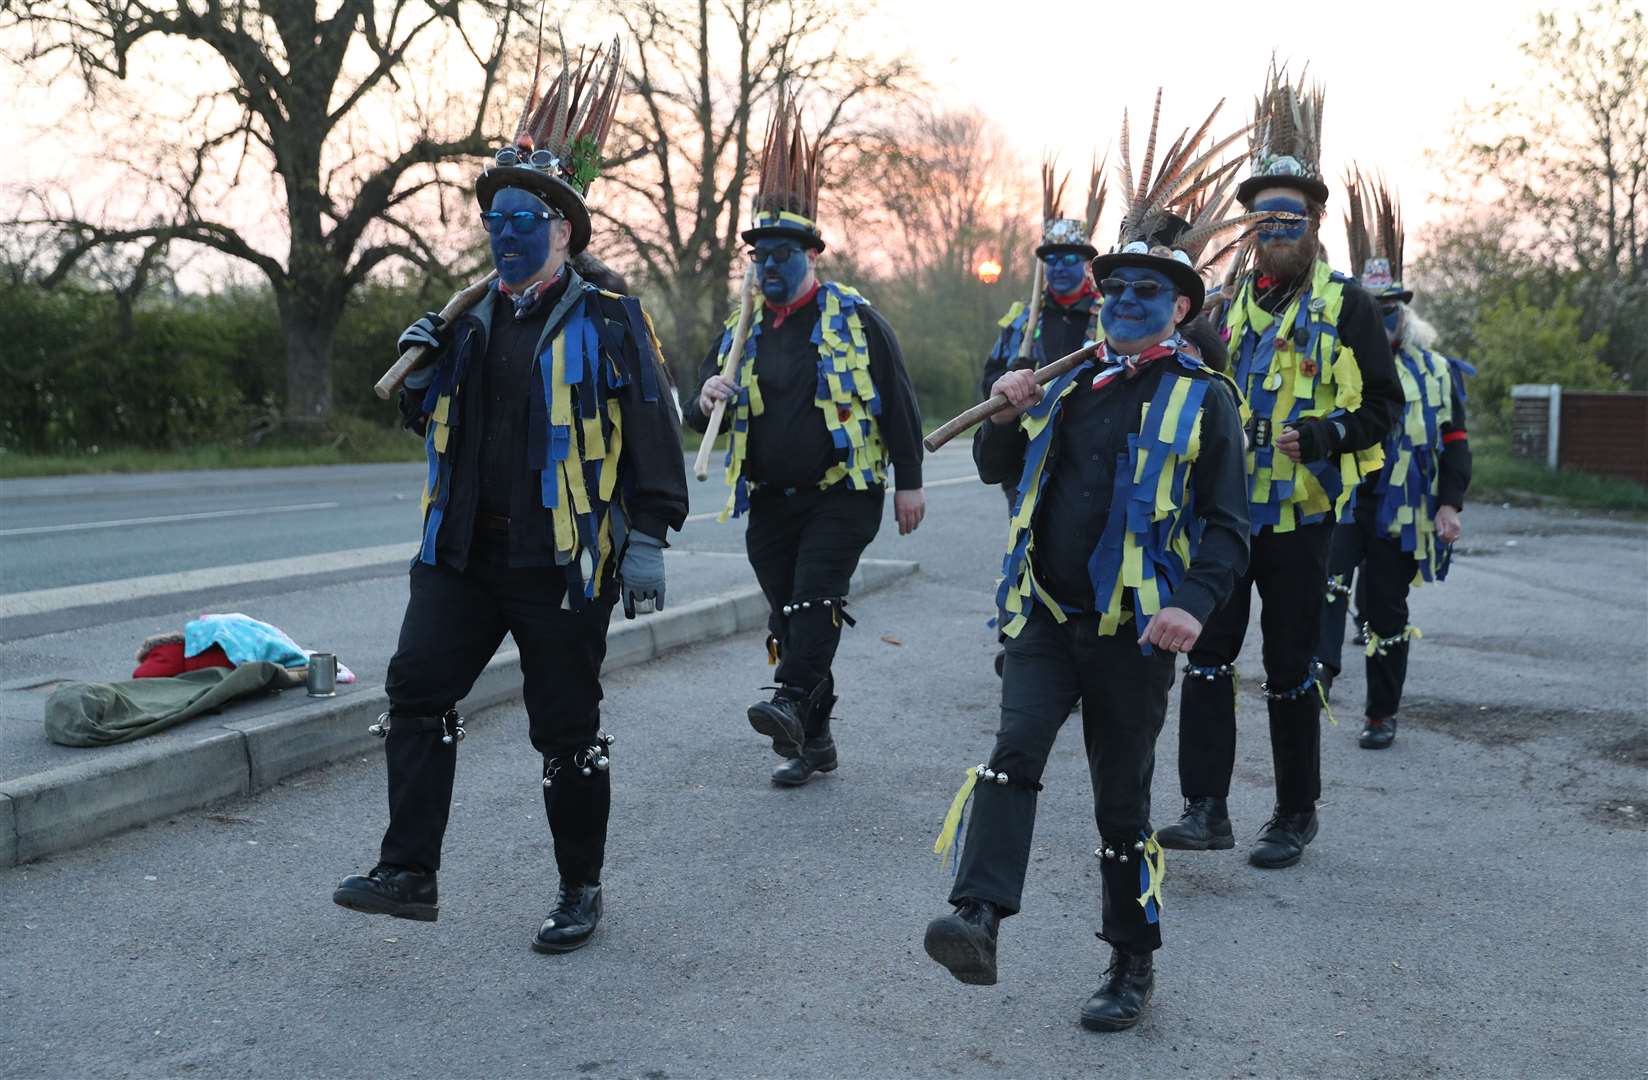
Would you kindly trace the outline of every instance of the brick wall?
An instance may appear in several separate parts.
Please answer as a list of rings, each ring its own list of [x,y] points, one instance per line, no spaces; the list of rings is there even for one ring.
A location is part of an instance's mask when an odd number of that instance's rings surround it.
[[[1559,467],[1622,476],[1648,485],[1648,393],[1613,393],[1564,390],[1561,400],[1557,462]],[[1545,410],[1547,402],[1537,399],[1517,399],[1513,405],[1518,412],[1526,405]]]

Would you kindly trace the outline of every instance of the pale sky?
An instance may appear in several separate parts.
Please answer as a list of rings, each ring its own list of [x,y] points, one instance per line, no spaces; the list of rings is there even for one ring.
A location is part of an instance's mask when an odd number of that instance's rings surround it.
[[[1228,99],[1213,132],[1220,135],[1248,121],[1273,48],[1295,71],[1304,64],[1325,84],[1324,165],[1334,195],[1324,236],[1337,262],[1343,262],[1340,179],[1348,162],[1382,171],[1399,193],[1408,226],[1409,258],[1426,250],[1426,229],[1441,217],[1442,175],[1427,153],[1447,150],[1451,128],[1467,104],[1483,104],[1498,84],[1526,95],[1540,93],[1518,45],[1532,35],[1535,11],[1579,11],[1583,0],[1383,0],[1378,4],[1326,3],[1082,3],[1077,0],[882,0],[879,9],[852,29],[871,49],[909,52],[932,85],[935,102],[953,107],[976,106],[1000,125],[1023,160],[1025,179],[1032,182],[1043,151],[1054,151],[1080,175],[1091,155],[1117,139],[1123,106],[1133,114],[1136,161],[1156,86],[1164,86],[1163,140],[1201,119],[1220,97]],[[0,67],[0,105],[9,105],[10,121],[0,125],[0,156],[10,163],[5,180],[86,174],[85,146],[66,156],[60,140],[32,138],[22,118],[41,115],[43,100],[74,101],[74,87],[18,89],[16,67]],[[609,8],[599,0],[560,0],[569,41],[610,32]],[[165,69],[171,82],[137,91],[175,100],[200,78],[188,64],[147,65],[146,77]],[[271,177],[244,178],[236,195],[264,206]],[[1107,245],[1117,217],[1112,208],[1101,225],[1100,247]],[[268,229],[246,221],[254,235]]]

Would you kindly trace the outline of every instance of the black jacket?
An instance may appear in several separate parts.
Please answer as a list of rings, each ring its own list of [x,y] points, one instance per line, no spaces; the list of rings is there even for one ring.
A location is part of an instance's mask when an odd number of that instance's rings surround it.
[[[541,335],[492,335],[495,306],[510,304],[494,290],[446,331],[447,346],[438,362],[458,361],[462,372],[453,406],[460,411],[447,452],[452,458],[450,492],[436,542],[437,561],[461,569],[466,566],[480,500],[484,462],[498,460],[486,451],[488,373],[499,370],[491,353],[504,339],[528,353],[515,359],[530,366],[524,395],[510,420],[512,448],[506,460],[516,462],[509,485],[509,564],[516,566],[554,565],[553,513],[542,506],[540,471],[528,455],[528,446],[540,440],[547,421],[547,408],[541,397],[538,357],[566,324],[584,284],[574,273],[560,301],[546,293],[538,313],[544,324]],[[615,391],[622,418],[623,443],[614,500],[623,504],[630,527],[658,538],[683,525],[689,503],[679,425],[659,359],[644,326],[629,309],[635,301],[595,293],[604,351],[622,358],[627,382]],[[401,407],[410,427],[422,434],[427,423],[425,392],[402,390]],[[498,402],[492,403],[493,417],[500,415]]]

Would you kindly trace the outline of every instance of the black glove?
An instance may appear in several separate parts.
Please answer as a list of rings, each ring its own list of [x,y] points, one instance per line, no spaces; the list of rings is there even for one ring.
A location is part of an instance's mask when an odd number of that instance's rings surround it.
[[[1325,459],[1334,454],[1343,436],[1343,428],[1335,421],[1323,418],[1302,420],[1293,426],[1300,436],[1299,445],[1301,463],[1311,463]]]
[[[400,336],[397,343],[397,353],[403,353],[415,346],[422,345],[437,352],[443,347],[441,332],[445,327],[445,321],[438,312],[426,312],[423,316],[408,327]]]

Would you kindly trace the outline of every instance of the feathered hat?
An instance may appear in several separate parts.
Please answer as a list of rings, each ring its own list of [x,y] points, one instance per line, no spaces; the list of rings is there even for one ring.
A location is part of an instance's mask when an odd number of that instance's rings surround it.
[[[760,160],[760,173],[752,214],[752,226],[741,234],[744,240],[751,243],[764,238],[783,237],[794,239],[818,253],[826,247],[816,221],[818,196],[819,146],[808,141],[802,129],[799,111],[786,86],[778,86],[775,109],[768,126]]]
[[[1306,89],[1302,80],[1297,87],[1287,80],[1285,70],[1277,67],[1273,58],[1262,96],[1255,99],[1254,121],[1250,131],[1251,175],[1237,187],[1237,199],[1249,208],[1258,192],[1267,188],[1281,187],[1299,190],[1321,205],[1329,199],[1329,189],[1320,176],[1321,130],[1324,92],[1319,84]]]
[[[1041,244],[1034,250],[1038,259],[1054,253],[1078,252],[1091,261],[1098,253],[1091,241],[1107,192],[1107,182],[1104,176],[1106,162],[1094,162],[1089,182],[1085,218],[1062,218],[1060,206],[1069,177],[1068,172],[1055,183],[1055,161],[1043,161],[1042,172],[1044,219]]]
[[[570,254],[580,253],[590,241],[591,221],[585,198],[602,165],[602,148],[611,126],[624,78],[621,38],[588,54],[581,48],[551,85],[549,92],[541,98],[542,22],[532,87],[510,146],[500,149],[477,181],[477,196],[483,211],[490,209],[496,193],[506,187],[521,188],[540,198],[571,222]]]
[[[1223,232],[1290,215],[1256,212],[1225,218],[1233,199],[1231,187],[1240,158],[1223,165],[1214,165],[1220,154],[1245,132],[1240,130],[1200,150],[1223,103],[1218,104],[1194,133],[1182,132],[1167,152],[1153,176],[1162,96],[1158,90],[1144,157],[1135,180],[1132,169],[1129,124],[1125,109],[1121,136],[1119,175],[1127,205],[1116,246],[1093,261],[1093,276],[1100,279],[1121,267],[1141,267],[1164,273],[1192,303],[1183,323],[1201,314],[1207,289],[1200,271],[1221,259],[1236,241],[1203,258],[1209,240]]]
[[[1379,300],[1396,299],[1403,303],[1411,302],[1413,293],[1403,287],[1403,230],[1399,207],[1383,180],[1371,180],[1353,168],[1346,178],[1349,207],[1344,218],[1352,266],[1360,269],[1359,283]]]

